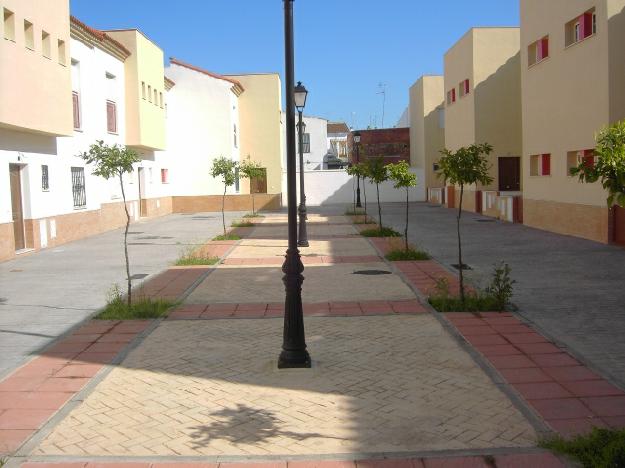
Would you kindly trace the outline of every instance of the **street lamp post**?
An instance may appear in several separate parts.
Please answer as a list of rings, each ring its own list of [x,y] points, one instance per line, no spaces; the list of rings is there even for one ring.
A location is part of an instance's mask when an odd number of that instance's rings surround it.
[[[295,131],[294,55],[293,22],[293,0],[284,0],[285,50],[286,123],[287,177],[288,225],[288,247],[282,269],[285,288],[285,309],[282,350],[278,360],[278,368],[311,368],[311,360],[306,348],[301,291],[304,278],[302,274],[304,270],[297,244],[297,201]]]
[[[299,214],[299,229],[298,246],[304,247],[308,247],[309,243],[307,239],[307,230],[306,223],[307,217],[306,200],[304,180],[305,173],[304,169],[303,150],[303,139],[305,128],[305,124],[303,121],[303,112],[306,102],[308,92],[301,82],[298,82],[294,90],[294,95],[295,105],[298,111],[299,117],[299,122],[298,126],[299,132],[299,155],[300,177],[300,202],[298,210]]]
[[[353,139],[355,147],[356,153],[356,157],[357,165],[360,161],[359,160],[359,146],[361,138],[361,133],[357,131],[353,133]],[[360,189],[360,176],[357,176],[357,194],[356,207],[360,208],[362,207],[360,195],[361,194]]]

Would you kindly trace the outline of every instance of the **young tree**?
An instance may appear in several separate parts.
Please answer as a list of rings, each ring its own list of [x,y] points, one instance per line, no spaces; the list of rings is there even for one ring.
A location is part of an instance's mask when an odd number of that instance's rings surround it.
[[[464,189],[465,185],[470,185],[478,183],[485,185],[492,183],[493,179],[489,174],[490,166],[486,157],[492,152],[492,146],[486,143],[482,144],[474,144],[467,147],[463,147],[454,152],[447,149],[441,151],[442,156],[439,162],[439,172],[438,176],[443,178],[445,182],[460,186],[460,197],[458,207],[457,219],[458,261],[459,281],[461,301],[464,307],[465,303],[465,296],[461,239],[460,224],[462,213],[462,208]]]
[[[378,209],[379,221],[379,228],[381,232],[383,230],[381,210],[379,190],[379,184],[385,182],[389,177],[387,168],[382,157],[372,157],[367,159],[367,177],[376,185]]]
[[[359,177],[357,171],[357,167],[353,164],[349,164],[345,169],[347,174],[353,177],[353,178],[357,177]],[[352,186],[353,192],[353,212],[356,213],[356,186],[354,180],[352,178],[353,182]]]
[[[410,187],[415,187],[417,184],[417,179],[415,174],[411,173],[409,164],[405,161],[401,161],[393,164],[388,164],[387,167],[390,180],[394,181],[394,187],[397,189],[405,188],[406,192],[406,201],[405,224],[404,236],[405,242],[405,250],[407,253],[409,249],[408,238],[409,206],[409,191]]]
[[[211,176],[215,178],[221,177],[221,179],[224,185],[224,192],[222,198],[222,220],[224,236],[226,235],[225,214],[225,200],[227,187],[235,185],[236,179],[236,170],[238,163],[222,156],[214,160],[211,169]]]
[[[86,163],[96,166],[92,172],[94,175],[102,177],[108,180],[117,177],[120,184],[126,217],[126,222],[124,236],[124,250],[127,280],[127,305],[129,309],[132,302],[132,285],[130,271],[127,239],[130,221],[130,217],[126,201],[123,179],[124,173],[133,173],[133,164],[140,161],[139,156],[131,149],[117,145],[110,146],[99,140],[92,144],[87,152],[83,152],[80,156]]]
[[[255,178],[259,178],[263,177],[265,173],[264,168],[260,164],[256,162],[251,160],[249,154],[246,159],[240,164],[239,168],[239,172],[241,177],[246,178],[250,180],[250,192],[252,199],[252,214],[255,215],[255,194],[251,190],[251,180]]]
[[[571,175],[578,175],[580,182],[593,183],[599,181],[608,194],[607,199],[608,208],[612,208],[615,204],[625,209],[625,121],[621,121],[600,131],[596,138],[597,145],[594,151],[594,157],[588,156],[581,161],[578,166],[571,169]]]

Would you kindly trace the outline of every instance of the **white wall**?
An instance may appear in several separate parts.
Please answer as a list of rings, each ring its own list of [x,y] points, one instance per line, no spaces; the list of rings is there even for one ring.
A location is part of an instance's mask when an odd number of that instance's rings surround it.
[[[167,119],[168,142],[166,151],[159,153],[160,160],[169,163],[170,188],[173,195],[191,196],[219,194],[223,193],[223,184],[209,175],[213,160],[222,156],[238,161],[240,156],[238,146],[234,147],[234,124],[239,130],[239,113],[238,100],[231,90],[233,84],[178,65],[171,64],[166,70],[166,76],[177,84],[168,92]],[[235,193],[233,186],[228,193]]]
[[[343,170],[315,170],[305,172],[305,188],[307,205],[314,206],[336,204],[348,204],[353,202],[354,179]],[[405,202],[405,189],[395,189],[392,182],[386,182],[380,185],[380,202]],[[409,201],[425,201],[425,187],[423,183],[423,169],[411,168],[411,172],[417,174],[418,185],[409,190]],[[368,202],[376,199],[376,185],[361,181],[361,201],[364,201],[363,191],[366,190]],[[286,200],[286,173],[283,173],[283,199]],[[299,185],[299,172],[297,176]]]
[[[328,120],[315,117],[304,116],[303,121],[306,126],[305,132],[310,134],[310,153],[303,153],[304,165],[306,170],[314,170],[321,169],[323,165],[323,160],[328,151],[327,126]],[[296,133],[296,141],[297,169],[299,172],[299,133]],[[283,155],[283,168],[286,168],[286,149]],[[296,112],[296,132],[298,132],[298,126],[299,118]],[[285,146],[286,148],[286,139]]]

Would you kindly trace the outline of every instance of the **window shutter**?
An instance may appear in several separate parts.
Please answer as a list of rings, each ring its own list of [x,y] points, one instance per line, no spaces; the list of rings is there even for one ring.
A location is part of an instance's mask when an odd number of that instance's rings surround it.
[[[452,102],[455,102],[456,100],[456,89],[454,89],[456,88],[452,89]]]
[[[583,155],[583,163],[586,168],[593,168],[594,166],[594,150],[584,150]]]
[[[73,106],[73,113],[74,129],[80,129],[81,127],[80,110],[79,100],[79,96],[77,92],[73,92],[72,94]]]
[[[541,59],[547,58],[549,55],[549,40],[547,36],[540,41],[541,49]]]
[[[117,133],[116,112],[116,104],[107,100],[107,129],[109,133]]]
[[[588,12],[584,14],[582,19],[581,24],[583,24],[583,33],[581,37],[586,38],[592,35],[593,33],[593,14],[592,12]]]
[[[550,175],[550,154],[543,154],[542,157],[542,174],[540,175]]]

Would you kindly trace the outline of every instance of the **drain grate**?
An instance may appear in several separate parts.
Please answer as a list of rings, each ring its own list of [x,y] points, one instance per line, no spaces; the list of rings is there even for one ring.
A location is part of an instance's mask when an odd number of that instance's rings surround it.
[[[392,274],[392,272],[381,270],[359,270],[361,271],[357,271],[353,272],[353,274],[362,275],[388,275]]]
[[[466,271],[467,270],[472,270],[472,267],[466,264],[462,264],[462,270]],[[451,265],[454,269],[459,270],[461,269],[459,264],[453,264]]]
[[[476,219],[477,222],[484,223],[493,223],[497,221],[494,219]]]
[[[129,235],[133,235],[144,234],[144,232],[134,231],[129,231],[128,233]]]
[[[157,245],[156,243],[150,242],[135,242],[133,243],[128,243],[129,246],[149,245]]]
[[[148,274],[133,274],[135,275],[131,275],[131,280],[137,280],[142,279],[148,276]]]

